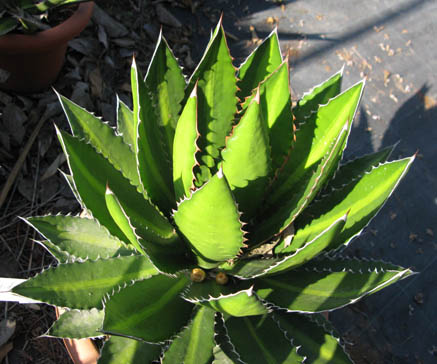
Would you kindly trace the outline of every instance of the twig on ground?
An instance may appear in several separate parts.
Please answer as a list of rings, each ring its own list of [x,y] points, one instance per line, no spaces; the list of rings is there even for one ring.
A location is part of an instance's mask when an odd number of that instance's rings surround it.
[[[0,197],[0,209],[7,197],[9,191],[13,185],[32,146],[38,134],[44,123],[48,118],[46,113],[44,113],[31,135],[24,148],[20,156],[14,166],[1,192]]]

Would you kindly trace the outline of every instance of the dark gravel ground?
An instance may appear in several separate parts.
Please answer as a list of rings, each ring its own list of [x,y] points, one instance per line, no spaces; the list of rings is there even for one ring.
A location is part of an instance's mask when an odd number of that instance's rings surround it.
[[[113,18],[107,23],[98,15],[83,34],[71,44],[63,71],[55,86],[57,90],[110,121],[114,121],[115,93],[129,103],[129,68],[133,53],[145,73],[161,23],[165,35],[188,73],[195,67],[209,38],[210,29],[224,10],[224,25],[229,37],[229,44],[237,64],[277,25],[283,53],[290,56],[292,89],[297,97],[346,65],[344,88],[365,77],[366,89],[345,158],[352,158],[400,141],[393,157],[406,157],[418,151],[418,156],[409,173],[378,216],[348,250],[348,254],[386,260],[409,267],[420,273],[351,306],[331,314],[332,320],[350,343],[349,348],[356,363],[383,364],[435,363],[437,352],[437,314],[436,310],[437,256],[437,168],[437,73],[436,20],[437,0],[370,0],[366,2],[355,0],[308,1],[192,0],[165,1],[112,0],[99,2],[101,9]],[[58,212],[77,212],[79,207],[57,171],[66,167],[51,124],[54,120],[62,129],[67,127],[53,91],[22,97],[0,91],[0,183],[2,189],[34,128],[45,112],[46,120],[0,211],[0,276],[26,277],[53,262],[41,247],[31,241],[39,237],[15,217]],[[6,363],[69,363],[62,342],[52,339],[34,339],[47,329],[54,318],[51,308],[1,304],[3,318],[15,319],[17,326]]]

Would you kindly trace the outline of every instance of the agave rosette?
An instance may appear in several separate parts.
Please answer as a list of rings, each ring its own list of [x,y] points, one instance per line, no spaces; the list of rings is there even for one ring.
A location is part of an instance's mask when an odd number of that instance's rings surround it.
[[[238,69],[234,69],[222,26],[219,22],[196,70],[187,82],[166,41],[160,37],[144,80],[134,62],[132,68],[133,111],[119,100],[116,130],[65,97],[59,96],[73,133],[56,130],[71,169],[66,178],[87,216],[35,216],[25,220],[46,238],[41,242],[60,263],[13,288],[13,293],[53,305],[69,308],[48,332],[48,336],[75,338],[108,336],[98,363],[144,363],[160,360],[164,363],[352,363],[337,336],[319,313],[342,307],[410,275],[411,270],[384,262],[354,259],[342,256],[341,251],[370,221],[391,194],[412,163],[414,157],[388,162],[391,148],[339,165],[364,86],[362,81],[341,93],[342,71],[305,94],[294,106],[290,96],[288,60],[282,58],[276,31],[271,34]]]

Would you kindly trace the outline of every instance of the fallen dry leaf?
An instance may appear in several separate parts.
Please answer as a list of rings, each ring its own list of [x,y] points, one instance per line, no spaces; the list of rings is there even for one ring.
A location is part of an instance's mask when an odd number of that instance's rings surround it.
[[[11,337],[14,333],[16,328],[16,321],[11,319],[3,319],[0,323],[0,346],[3,346]]]
[[[6,356],[13,348],[13,344],[12,343],[8,343],[0,347],[0,362],[4,361],[3,360]]]
[[[118,22],[104,11],[104,10],[95,4],[94,9],[93,16],[93,20],[104,28],[109,36],[109,37],[113,38],[122,37],[129,33],[128,29],[122,24]]]

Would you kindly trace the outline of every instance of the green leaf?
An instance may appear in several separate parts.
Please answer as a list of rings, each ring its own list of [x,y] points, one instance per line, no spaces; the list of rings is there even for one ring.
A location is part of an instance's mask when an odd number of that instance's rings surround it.
[[[268,199],[269,204],[276,204],[290,194],[295,184],[300,183],[303,175],[326,156],[326,155],[332,147],[332,143],[337,137],[347,123],[349,129],[357,109],[360,98],[362,94],[364,83],[360,82],[350,88],[346,91],[330,101],[327,105],[321,106],[315,114],[302,125],[296,133],[296,142],[287,162],[281,170],[279,176],[274,182],[272,186],[272,194]]]
[[[125,241],[129,241],[114,221],[106,206],[105,195],[107,182],[122,204],[125,211],[131,219],[135,218],[142,222],[147,228],[147,239],[160,242],[164,239],[172,239],[175,235],[174,228],[162,214],[132,186],[128,180],[121,175],[103,156],[99,154],[88,144],[64,132],[58,130],[58,136],[67,158],[76,187],[86,208],[91,211],[94,217],[114,235]]]
[[[64,216],[58,215],[54,216],[31,217],[24,220],[48,240],[52,244],[57,247],[58,251],[65,252],[70,258],[74,260],[78,258],[83,259],[93,259],[114,257],[120,255],[131,255],[133,252],[123,243],[118,238],[111,236],[107,229],[101,225],[94,219],[82,218],[75,216]]]
[[[37,9],[40,13],[45,12],[52,8],[64,5],[71,4],[75,4],[90,1],[88,0],[44,0],[46,1],[41,1],[37,3],[27,7],[30,11],[33,8]]]
[[[173,155],[173,179],[176,198],[176,202],[180,200],[184,197],[190,196],[190,192],[194,187],[194,180],[195,178],[193,169],[197,163],[195,156],[197,149],[197,139],[199,135],[197,129],[197,86],[195,86],[184,108],[177,124],[174,138]]]
[[[254,50],[240,66],[238,72],[239,81],[237,85],[240,89],[237,95],[242,100],[251,94],[251,91],[258,87],[259,83],[263,81],[267,76],[277,69],[282,62],[282,58],[277,31],[276,28],[261,44],[261,45]]]
[[[349,126],[347,121],[336,138],[331,143],[330,148],[325,156],[310,167],[305,170],[304,174],[297,182],[292,184],[292,186],[278,203],[278,205],[265,210],[264,215],[264,221],[256,225],[255,229],[249,240],[255,245],[261,243],[278,234],[284,231],[308,205],[320,190],[323,186],[334,164],[337,162],[349,133]]]
[[[50,337],[69,338],[73,339],[90,338],[100,337],[104,335],[99,332],[103,323],[104,311],[93,308],[90,310],[72,310],[62,313],[58,320],[54,322],[52,326],[44,336]]]
[[[234,127],[232,134],[227,140],[226,147],[222,152],[223,164],[223,172],[235,197],[240,210],[243,214],[244,220],[249,221],[254,216],[262,201],[263,195],[268,182],[271,165],[269,138],[267,126],[260,109],[259,101],[259,88],[256,96],[252,101],[238,125]]]
[[[177,62],[165,39],[162,37],[162,28],[146,75],[145,82],[147,89],[151,92],[152,102],[156,105],[157,119],[158,125],[163,128],[168,148],[168,155],[173,156],[173,142],[175,130],[181,108],[181,103],[184,98],[184,91],[186,84],[182,71]]]
[[[213,348],[214,360],[211,364],[233,364],[238,363],[238,357],[236,353],[236,358],[232,359],[228,354],[224,352],[220,346],[217,345]]]
[[[160,273],[167,273],[172,274],[190,267],[191,263],[186,259],[188,252],[184,243],[176,234],[170,239],[160,239],[148,240],[149,235],[147,221],[143,220],[141,215],[136,215],[128,216],[125,211],[121,203],[111,190],[107,186],[106,197],[106,204],[114,220],[135,248],[142,254],[148,257]]]
[[[226,320],[225,324],[230,340],[235,347],[240,357],[240,362],[248,363],[289,364],[297,364],[302,363],[303,358],[298,355],[296,349],[291,340],[286,337],[285,334],[274,320],[268,314],[263,316],[236,318],[232,317]]]
[[[217,311],[225,313],[230,315],[239,317],[263,314],[269,312],[262,302],[253,293],[253,288],[246,283],[237,284],[229,283],[226,285],[220,285],[210,279],[201,283],[194,283],[183,293],[182,297],[187,301],[212,308]]]
[[[366,155],[348,162],[340,166],[340,167],[336,172],[334,177],[328,184],[325,190],[328,191],[342,188],[353,180],[358,178],[358,176],[361,176],[368,172],[370,172],[373,167],[377,167],[378,165],[387,161],[393,150],[396,145],[384,148],[380,151]]]
[[[98,364],[119,364],[121,363],[138,364],[150,363],[159,358],[161,347],[158,345],[147,343],[133,339],[115,336],[111,336],[109,340],[104,344]]]
[[[79,262],[64,264],[60,264],[55,268],[51,268],[34,277],[29,279],[13,289],[15,293],[54,305],[62,307],[67,307],[79,309],[103,308],[102,299],[108,294],[119,287],[129,283],[134,280],[149,278],[157,273],[157,271],[147,258],[142,256],[128,256],[92,261]]]
[[[152,202],[158,206],[164,213],[168,213],[175,206],[173,185],[171,175],[171,167],[169,149],[163,131],[160,126],[158,120],[157,112],[145,83],[142,78],[134,60],[131,73],[132,91],[134,110],[134,124],[137,128],[136,142],[135,149],[137,155],[138,169],[141,182]]]
[[[319,312],[339,308],[355,302],[366,295],[371,294],[412,274],[411,270],[381,262],[373,262],[354,260],[343,260],[338,262],[327,259],[312,263],[308,263],[297,269],[277,276],[257,278],[255,282],[255,292],[263,299],[279,307],[298,312]]]
[[[10,32],[15,29],[18,25],[18,23],[16,19],[11,17],[5,17],[0,19],[0,36],[4,35]]]
[[[287,337],[293,340],[294,344],[299,347],[298,353],[306,358],[306,362],[317,364],[354,364],[345,352],[339,340],[335,337],[325,327],[321,326],[315,322],[312,316],[293,313],[288,313],[276,311],[273,316],[283,330],[285,330]]]
[[[139,252],[143,255],[147,256],[140,244],[138,240],[137,236],[128,216],[126,214],[118,199],[110,189],[107,185],[105,196],[106,205],[110,214],[117,225],[135,248]]]
[[[291,245],[284,249],[284,239],[281,244],[283,249],[280,253],[289,253],[279,255],[271,258],[261,259],[241,259],[233,265],[227,263],[221,266],[222,269],[229,270],[228,273],[241,279],[251,279],[257,277],[280,273],[297,267],[309,261],[318,255],[329,246],[332,241],[342,229],[346,221],[346,215],[335,222],[311,241],[305,242],[300,246]]]
[[[414,159],[414,155],[413,157],[386,163],[374,168],[370,172],[366,172],[360,179],[358,175],[339,190],[335,190],[327,196],[315,202],[297,219],[295,224],[296,234],[294,238],[295,244],[300,245],[302,241],[310,240],[322,231],[334,221],[349,211],[347,222],[340,233],[331,244],[332,249],[348,244],[355,236],[361,232],[382,207],[408,170]]]
[[[284,249],[280,253],[293,253],[285,256],[278,264],[267,271],[267,275],[276,274],[295,268],[309,261],[317,256],[329,247],[340,232],[344,226],[347,220],[347,214],[334,222],[326,229],[312,240],[308,242],[301,242],[301,245],[295,244],[294,243],[287,247],[284,245]]]
[[[215,311],[207,307],[200,307],[197,311],[192,321],[182,330],[171,344],[165,353],[162,359],[163,364],[181,363],[188,364],[209,364],[212,357],[214,344],[214,321]]]
[[[80,139],[84,139],[88,142],[113,165],[113,167],[119,171],[135,186],[141,191],[139,177],[137,172],[135,156],[131,149],[124,141],[122,137],[114,134],[114,131],[108,124],[104,123],[98,118],[83,108],[57,93],[60,102],[66,115],[74,136]]]
[[[225,324],[224,315],[217,313],[215,317],[215,337],[216,345],[213,350],[214,358],[213,364],[241,364],[241,359],[239,355],[236,351],[235,346],[231,343]]]
[[[163,275],[159,275],[137,282],[133,285],[125,288],[111,297],[105,306],[105,317],[102,331],[106,333],[125,336],[142,339],[148,342],[162,342],[178,332],[188,321],[190,317],[193,305],[178,296],[189,282],[188,278],[182,275],[177,278],[171,278]]]
[[[193,192],[190,198],[182,201],[178,206],[177,210],[174,214],[174,219],[177,226],[180,231],[185,237],[197,255],[199,255],[205,259],[213,261],[222,261],[234,258],[239,252],[244,245],[243,238],[242,224],[239,219],[239,213],[227,182],[220,169],[217,174],[199,189]]]
[[[197,81],[198,109],[199,147],[201,151],[198,160],[203,166],[210,169],[213,176],[217,171],[216,161],[220,156],[220,149],[225,146],[225,138],[229,134],[237,108],[235,68],[234,68],[227,44],[221,20],[220,20],[216,28],[200,62],[190,79],[186,92],[187,97],[190,95]],[[200,171],[195,171],[200,184],[206,181],[208,174],[200,175]]]
[[[324,105],[328,103],[330,99],[336,97],[340,93],[341,89],[342,77],[344,68],[343,68],[327,80],[311,89],[309,92],[305,93],[298,103],[294,109],[293,107],[293,113],[298,123],[301,123],[313,113],[318,111],[320,105]]]
[[[43,246],[55,259],[60,263],[74,262],[77,258],[75,257],[70,256],[67,252],[62,250],[56,245],[47,240],[40,241],[36,240],[34,241],[36,242]]]
[[[260,96],[261,110],[269,128],[269,135],[272,159],[272,165],[274,170],[280,168],[283,164],[290,151],[293,139],[294,130],[290,90],[290,81],[288,60],[285,60],[278,68],[263,81],[259,84]],[[247,107],[256,94],[254,90],[250,98],[247,98],[243,106],[243,110]]]
[[[117,95],[117,131],[122,137],[125,144],[129,145],[132,151],[134,151],[134,147],[136,143],[136,134],[133,111],[129,109],[129,108],[124,102],[120,100]]]
[[[78,192],[76,187],[72,176],[63,172],[64,171],[60,170],[58,171],[62,174],[66,181],[69,187],[77,201],[81,206],[81,208],[82,210],[86,210],[86,208]]]

